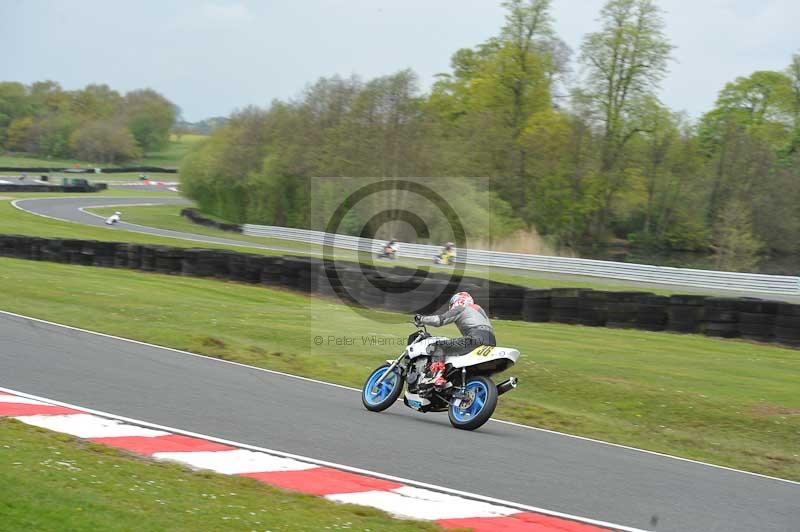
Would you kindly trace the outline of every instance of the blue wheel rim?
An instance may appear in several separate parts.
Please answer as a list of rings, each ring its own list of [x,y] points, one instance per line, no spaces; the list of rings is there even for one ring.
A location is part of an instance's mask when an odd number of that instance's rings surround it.
[[[486,385],[481,381],[469,381],[464,389],[468,393],[474,393],[474,400],[465,408],[458,406],[451,406],[451,413],[454,419],[458,422],[468,422],[480,413],[484,407],[489,393]]]
[[[374,405],[380,404],[386,400],[394,390],[398,383],[398,376],[394,372],[389,376],[376,388],[375,384],[381,376],[385,373],[388,368],[379,368],[372,374],[364,388],[363,393],[364,398],[369,404]]]

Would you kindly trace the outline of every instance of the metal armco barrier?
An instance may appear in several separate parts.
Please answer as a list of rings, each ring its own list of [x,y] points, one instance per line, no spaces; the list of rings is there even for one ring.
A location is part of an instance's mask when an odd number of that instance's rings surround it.
[[[567,274],[722,290],[729,290],[794,295],[800,295],[800,277],[716,271],[636,264],[598,260],[543,256],[481,250],[459,249],[457,259],[471,265],[510,268]],[[321,245],[325,243],[326,233],[319,231],[249,224],[243,224],[242,233],[246,235],[268,237]],[[327,235],[328,243],[337,248],[377,253],[386,242],[344,235]],[[405,243],[401,243],[400,256],[430,260],[440,251],[440,246]]]

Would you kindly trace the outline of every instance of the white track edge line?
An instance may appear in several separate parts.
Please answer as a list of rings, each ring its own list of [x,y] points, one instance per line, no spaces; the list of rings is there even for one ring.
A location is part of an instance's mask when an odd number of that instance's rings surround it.
[[[230,364],[286,377],[361,393],[361,389],[302,376],[249,365],[242,363],[145,342],[49,321],[0,309],[0,314],[4,314],[95,335],[137,344],[153,348],[162,349],[186,355],[198,357],[222,363]],[[638,452],[728,471],[796,485],[800,485],[799,481],[792,480],[734,468],[649,450],[601,440],[518,423],[510,421],[497,419],[489,419],[493,422],[513,426],[519,428],[547,433]]]
[[[214,245],[230,246],[271,251],[319,255],[322,253],[310,251],[296,250],[281,248],[275,248],[264,245],[259,245],[242,241],[241,244],[234,240],[229,241],[232,243],[216,242],[200,238],[191,238],[187,236],[181,236],[161,234],[148,231],[137,230],[135,227],[140,227],[146,229],[156,229],[162,231],[171,231],[165,229],[153,228],[127,222],[121,222],[126,225],[121,227],[122,229],[131,232],[150,236],[175,239]],[[60,218],[55,217],[29,210],[17,204],[17,202],[59,199],[64,198],[64,196],[55,196],[57,197],[33,198],[21,198],[11,201],[12,206],[23,212],[37,216],[57,221],[71,223],[84,226],[95,227],[79,221]],[[104,217],[95,214],[86,212],[81,210],[88,208],[102,208],[106,206],[92,206],[78,207],[78,210],[90,215],[102,218]],[[116,197],[108,196],[107,199],[127,199],[127,197]],[[171,205],[168,203],[158,203],[153,205]],[[126,204],[119,204],[115,206],[126,206]],[[131,199],[147,199],[134,197]],[[134,228],[127,228],[124,226],[129,226]],[[203,235],[196,234],[201,238]],[[174,231],[176,234],[181,232]],[[185,233],[187,235],[194,233]]]
[[[304,253],[318,255],[322,254],[314,251],[294,250],[286,248],[271,247],[265,244],[260,244],[252,242],[242,241],[220,237],[213,237],[227,242],[216,242],[212,240],[202,240],[204,235],[154,227],[137,224],[129,222],[121,221],[123,225],[119,226],[123,230],[152,236],[169,238],[218,245],[228,245],[236,247],[293,253]],[[102,219],[106,219],[101,215],[89,212],[84,209],[119,207],[125,207],[129,206],[134,207],[171,205],[160,203],[150,204],[127,204],[105,205],[78,207],[79,212]],[[133,229],[127,227],[135,227],[152,230],[164,231],[175,233],[174,235],[163,234]],[[178,236],[180,235],[194,235],[199,238],[191,238],[187,236]],[[77,224],[82,222],[75,221]]]
[[[144,421],[59,401],[0,386],[0,391],[18,395],[22,397],[38,400],[59,406],[76,409],[87,413],[122,421],[141,426],[193,437],[250,450],[261,452],[284,458],[289,458],[304,462],[413,486],[443,493],[494,504],[507,506],[526,511],[534,512],[627,532],[647,532],[645,530],[574,515],[463,491],[372,471],[345,465],[252,445]],[[92,438],[81,438],[89,440]]]

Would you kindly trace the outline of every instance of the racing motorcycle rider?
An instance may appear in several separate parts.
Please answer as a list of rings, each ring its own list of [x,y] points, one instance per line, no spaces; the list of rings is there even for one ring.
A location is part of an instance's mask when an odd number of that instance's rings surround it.
[[[104,221],[108,225],[112,225],[120,221],[121,217],[121,212],[117,211],[115,212]]]
[[[462,356],[472,351],[477,347],[483,345],[496,346],[496,340],[492,326],[486,313],[479,305],[475,304],[469,292],[459,292],[451,297],[448,310],[444,314],[427,316],[417,315],[414,318],[415,323],[438,327],[454,322],[463,336],[459,338],[441,340],[431,346],[434,348],[431,358],[431,364],[429,368],[429,375],[422,380],[420,384],[428,384],[433,383],[434,387],[440,389],[444,387],[447,383],[443,375],[446,368],[444,361],[446,356]]]

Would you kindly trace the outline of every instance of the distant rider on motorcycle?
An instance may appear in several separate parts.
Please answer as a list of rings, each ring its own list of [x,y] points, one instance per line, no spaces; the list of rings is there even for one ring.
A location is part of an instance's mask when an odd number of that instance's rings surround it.
[[[112,225],[120,221],[121,217],[121,212],[117,211],[115,213],[108,217],[104,222],[108,225]]]
[[[441,388],[447,385],[443,375],[446,368],[444,361],[446,356],[462,356],[472,351],[477,347],[483,345],[496,346],[496,340],[492,326],[486,313],[479,305],[475,304],[469,292],[459,292],[451,297],[449,304],[449,310],[443,314],[427,316],[416,315],[414,319],[415,323],[439,327],[454,322],[463,336],[459,338],[444,340],[437,342],[431,358],[432,362],[429,368],[430,376],[423,379],[422,384],[428,384],[433,383],[434,387]]]
[[[442,265],[452,265],[456,258],[457,254],[456,247],[453,242],[446,242],[440,252],[434,258],[434,263]]]
[[[399,250],[399,242],[393,238],[384,245],[382,252],[379,254],[379,258],[385,258],[394,259],[397,257]]]

